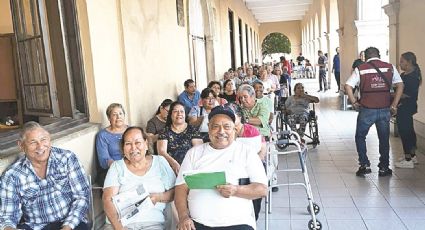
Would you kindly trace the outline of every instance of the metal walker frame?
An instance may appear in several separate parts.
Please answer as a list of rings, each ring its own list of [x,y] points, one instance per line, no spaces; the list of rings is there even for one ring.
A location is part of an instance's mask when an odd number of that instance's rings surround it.
[[[315,216],[320,212],[320,208],[314,201],[307,169],[306,160],[308,150],[307,145],[301,143],[300,136],[295,132],[288,130],[284,131],[276,132],[272,132],[270,140],[267,144],[267,152],[266,159],[267,175],[269,179],[277,172],[302,172],[304,179],[304,183],[284,183],[272,185],[271,180],[269,183],[267,196],[265,200],[265,230],[269,230],[269,214],[271,214],[272,208],[272,187],[291,186],[302,186],[306,191],[308,203],[307,210],[311,216],[312,219],[308,222],[308,228],[317,230],[322,229],[322,224]],[[273,161],[273,157],[277,157],[280,155],[288,155],[296,152],[299,156],[300,168],[281,169],[277,169],[278,164],[273,166],[271,163]],[[287,151],[277,151],[276,145],[291,145],[295,146],[295,149],[291,149]],[[268,170],[271,166],[273,170]]]

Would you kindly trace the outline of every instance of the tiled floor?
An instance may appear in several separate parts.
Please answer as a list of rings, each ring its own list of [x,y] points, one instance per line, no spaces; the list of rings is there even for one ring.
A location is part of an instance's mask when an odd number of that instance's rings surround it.
[[[378,177],[377,166],[379,160],[378,145],[378,140],[375,128],[372,127],[367,138],[368,155],[371,162],[372,173],[362,178],[354,175],[358,167],[354,137],[357,112],[351,111],[341,111],[338,96],[334,90],[317,93],[317,79],[313,80],[299,80],[295,82],[303,82],[307,91],[314,95],[319,96],[321,101],[316,107],[318,117],[319,131],[321,143],[314,149],[310,147],[308,154],[308,169],[315,202],[319,204],[321,209],[318,218],[323,225],[322,229],[343,230],[354,229],[358,230],[365,229],[378,230],[425,229],[425,157],[423,153],[418,154],[419,164],[413,169],[397,169],[393,167],[393,162],[402,156],[401,141],[391,135],[390,141],[391,147],[390,153],[393,175],[389,177]],[[308,229],[307,224],[311,218],[306,209],[307,205],[307,199],[303,187],[281,187],[279,191],[273,194],[272,213],[269,217],[269,229],[274,230],[287,229],[300,230]],[[279,168],[299,166],[298,157],[294,154],[288,156],[279,156]],[[304,182],[301,173],[282,173],[277,176],[280,183],[299,181]],[[264,230],[264,206],[257,225],[260,230]]]

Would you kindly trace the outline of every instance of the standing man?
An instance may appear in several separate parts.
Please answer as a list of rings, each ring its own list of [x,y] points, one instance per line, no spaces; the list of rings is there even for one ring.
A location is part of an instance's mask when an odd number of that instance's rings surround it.
[[[179,219],[177,230],[191,230],[195,229],[199,230],[222,229],[247,230],[254,230],[256,226],[253,210],[252,200],[266,196],[267,192],[267,177],[261,161],[255,149],[238,141],[235,141],[235,114],[231,108],[226,108],[221,106],[217,106],[208,114],[209,137],[211,142],[196,146],[189,150],[183,162],[176,181],[175,196],[175,203]],[[227,184],[217,186],[213,189],[189,189],[183,177],[184,173],[193,170],[199,170],[205,172],[220,172],[224,171]]]
[[[322,91],[324,89],[325,92],[327,89],[326,69],[326,64],[327,60],[326,56],[324,56],[322,51],[320,49],[318,52],[319,59],[318,57],[318,63],[316,64],[319,68],[319,88],[318,92]],[[323,82],[323,86],[322,88],[322,84]]]
[[[338,93],[339,93],[340,89],[340,60],[339,51],[339,47],[337,47],[336,50],[336,55],[334,55],[333,61],[333,65],[332,70],[334,74],[335,78],[338,88],[339,89],[335,92]]]
[[[304,57],[301,52],[300,54],[299,52],[299,55],[296,60],[297,60],[298,64],[298,66],[301,66],[303,61],[304,61],[305,58]]]
[[[360,167],[356,173],[357,176],[362,176],[371,172],[370,165],[367,155],[366,143],[365,139],[371,126],[375,124],[379,140],[379,151],[380,155],[378,167],[379,169],[379,176],[384,176],[391,175],[392,171],[389,167],[389,134],[390,130],[389,123],[391,115],[397,114],[397,106],[403,91],[404,86],[401,78],[397,70],[392,64],[381,61],[378,48],[370,47],[365,50],[366,62],[358,66],[347,81],[345,87],[348,96],[354,108],[359,111],[357,121],[355,138],[357,151],[359,156],[359,163]],[[353,88],[357,85],[359,86],[361,98],[358,102],[354,97]],[[394,99],[391,103],[390,92],[392,85],[395,85],[396,89]]]
[[[18,144],[25,155],[18,159],[2,176],[0,186],[0,229],[56,229],[69,230],[73,229],[84,230],[88,229],[86,222],[86,216],[89,206],[89,200],[90,188],[83,167],[73,152],[51,146],[50,138],[50,134],[36,122],[31,121],[24,124]]]
[[[186,116],[187,116],[190,111],[193,107],[197,106],[200,99],[200,93],[196,88],[195,82],[191,79],[187,79],[184,83],[185,90],[178,96],[178,101],[184,105]]]

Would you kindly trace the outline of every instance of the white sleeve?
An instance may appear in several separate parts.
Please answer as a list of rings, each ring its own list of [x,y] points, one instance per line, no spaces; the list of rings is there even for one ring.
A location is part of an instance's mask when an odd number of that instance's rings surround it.
[[[119,167],[119,162],[121,161],[114,161],[108,170],[107,174],[105,178],[104,185],[103,189],[110,187],[118,187],[120,186],[119,179],[120,172],[122,169],[123,168]]]
[[[167,161],[163,156],[157,156],[159,161],[161,172],[161,180],[166,190],[172,189],[175,185],[176,176],[175,176],[174,172]]]
[[[260,183],[266,185],[267,185],[268,181],[266,174],[265,169],[257,153],[251,149],[249,149],[247,155],[247,162],[246,169],[251,182]]]
[[[396,69],[394,65],[393,66],[393,73],[392,84],[396,84],[397,83],[403,82],[399,73],[397,69]]]
[[[355,68],[348,80],[347,79],[346,84],[351,86],[353,88],[359,84],[360,82],[360,76],[358,68]]]

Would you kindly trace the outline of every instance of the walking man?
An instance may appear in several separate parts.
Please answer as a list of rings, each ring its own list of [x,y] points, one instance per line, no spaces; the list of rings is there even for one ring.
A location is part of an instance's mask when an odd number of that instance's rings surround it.
[[[397,70],[392,64],[381,61],[378,48],[370,47],[365,50],[366,62],[358,66],[347,81],[345,85],[345,89],[350,100],[354,108],[359,111],[357,121],[355,139],[359,160],[360,167],[356,173],[357,176],[362,176],[371,172],[370,165],[367,155],[366,143],[365,139],[371,126],[375,124],[379,140],[379,151],[380,155],[378,167],[379,169],[379,176],[387,176],[392,174],[392,170],[389,167],[389,134],[390,130],[389,123],[391,115],[397,114],[397,106],[403,91],[404,86],[401,78]],[[358,85],[361,97],[358,102],[354,97],[353,88]],[[392,86],[396,87],[394,100],[391,103],[390,90]]]
[[[326,56],[324,56],[322,51],[320,49],[318,52],[318,57],[319,55],[317,66],[319,66],[319,88],[318,92],[322,91],[322,90],[326,91],[327,89],[326,69],[326,64],[327,60]],[[322,84],[323,82],[323,86],[322,88]]]
[[[336,50],[336,55],[334,55],[333,61],[333,65],[332,69],[334,73],[335,78],[337,85],[337,89],[336,93],[339,93],[340,89],[340,62],[339,51],[339,47],[337,47]]]

